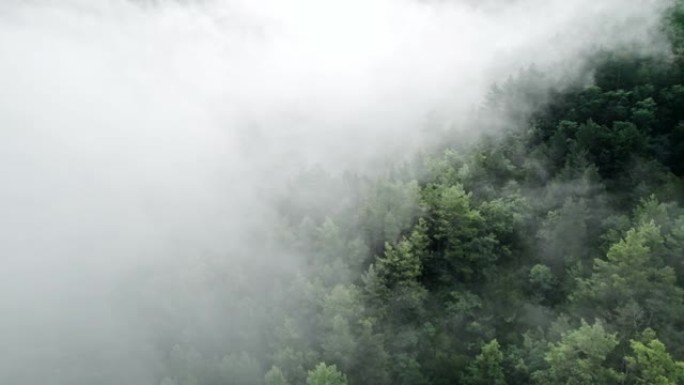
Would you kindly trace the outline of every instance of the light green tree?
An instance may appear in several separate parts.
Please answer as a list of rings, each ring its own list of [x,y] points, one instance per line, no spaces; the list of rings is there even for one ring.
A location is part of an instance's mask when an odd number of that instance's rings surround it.
[[[335,365],[328,365],[324,363],[319,363],[316,367],[308,372],[306,381],[307,385],[347,385],[347,380],[345,375],[339,371]]]
[[[648,329],[643,333],[642,341],[636,340],[631,340],[630,345],[635,355],[626,357],[625,358],[629,368],[629,376],[635,384],[644,385],[678,385],[684,383],[684,362],[674,360],[667,351],[665,346],[662,342],[655,338],[655,334],[652,330]]]
[[[607,356],[618,344],[616,334],[610,334],[604,328],[601,322],[597,321],[591,326],[583,320],[581,326],[577,329],[562,334],[561,341],[549,345],[549,349],[544,358],[548,367],[533,373],[533,379],[540,385],[554,384],[563,385],[604,385],[613,383],[621,378],[615,370],[602,366]]]
[[[470,365],[468,369],[467,382],[470,385],[505,385],[506,383],[504,372],[502,366],[503,356],[499,344],[495,338],[482,346],[481,352]]]
[[[405,237],[395,245],[386,242],[384,256],[378,259],[377,264],[377,270],[380,275],[385,281],[386,286],[390,288],[395,286],[413,282],[421,275],[422,269],[422,260],[426,255],[428,243],[427,234],[427,226],[424,220],[420,219],[416,225],[408,238]]]

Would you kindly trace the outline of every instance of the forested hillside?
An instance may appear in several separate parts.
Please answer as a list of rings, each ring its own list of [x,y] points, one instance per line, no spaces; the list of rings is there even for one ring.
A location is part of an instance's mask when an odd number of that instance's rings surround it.
[[[285,194],[278,202],[281,232],[265,235],[261,242],[290,245],[288,252],[308,255],[306,266],[286,279],[264,283],[267,299],[254,300],[248,291],[230,309],[253,321],[242,325],[239,338],[194,346],[192,337],[169,342],[162,384],[372,385],[684,384],[684,79],[684,9],[679,4],[663,27],[673,43],[671,56],[635,54],[630,49],[594,52],[590,64],[593,83],[571,86],[548,93],[534,88],[545,75],[532,67],[493,87],[479,114],[483,116],[513,116],[468,146],[447,138],[438,150],[396,167],[384,177],[336,176],[314,169],[292,181],[292,190],[340,192],[313,205],[300,193]],[[519,110],[523,98],[535,107],[531,114]]]

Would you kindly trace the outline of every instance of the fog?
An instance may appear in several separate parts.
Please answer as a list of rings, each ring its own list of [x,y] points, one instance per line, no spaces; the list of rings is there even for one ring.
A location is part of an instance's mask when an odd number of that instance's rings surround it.
[[[226,275],[258,290],[277,275],[295,275],[303,263],[298,256],[281,250],[270,235],[278,216],[272,203],[296,174],[316,166],[333,173],[373,174],[432,145],[445,129],[455,138],[476,136],[480,129],[470,117],[493,84],[532,64],[548,73],[548,89],[576,81],[591,81],[584,67],[592,49],[621,47],[657,54],[664,43],[655,28],[668,1],[581,0],[453,1],[376,0],[319,1],[307,0],[126,1],[122,0],[1,0],[0,11],[0,291],[0,384],[140,384],[157,383],[162,360],[160,336],[186,327],[160,329],[160,324],[196,325],[192,339],[202,341],[239,331],[240,317],[218,316],[213,283],[205,280],[207,270],[224,269]]]

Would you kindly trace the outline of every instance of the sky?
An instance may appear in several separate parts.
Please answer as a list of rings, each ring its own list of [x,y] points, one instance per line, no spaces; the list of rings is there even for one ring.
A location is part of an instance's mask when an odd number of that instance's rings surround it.
[[[545,73],[549,90],[576,81],[591,82],[584,66],[592,50],[620,48],[661,55],[666,44],[656,27],[668,1],[580,0],[437,1],[397,0],[250,0],[160,1],[92,0],[3,0],[0,4],[0,292],[0,382],[16,384],[151,383],[160,364],[156,343],[155,317],[173,317],[160,304],[174,301],[189,311],[211,318],[211,286],[202,279],[206,260],[219,260],[226,270],[259,261],[289,273],[302,267],[298,256],[279,254],[253,240],[259,233],[271,231],[277,214],[272,202],[294,176],[315,166],[333,173],[373,174],[434,144],[434,127],[464,138],[478,135],[479,127],[471,117],[492,85],[533,64]]]

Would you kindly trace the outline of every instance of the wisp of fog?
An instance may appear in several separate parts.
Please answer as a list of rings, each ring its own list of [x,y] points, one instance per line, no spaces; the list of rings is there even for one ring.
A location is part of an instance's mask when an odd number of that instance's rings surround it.
[[[663,44],[655,28],[668,1],[580,0],[439,1],[397,0],[250,0],[164,1],[90,0],[3,0],[0,4],[0,272],[0,384],[153,384],[161,364],[159,340],[176,329],[160,330],[160,318],[168,324],[198,323],[195,340],[210,341],[219,334],[240,332],[239,316],[215,312],[217,298],[204,274],[210,259],[255,289],[279,274],[296,274],[302,263],[295,254],[278,252],[278,246],[258,237],[273,230],[276,214],[272,202],[294,175],[315,166],[332,173],[372,174],[435,143],[428,122],[463,138],[478,134],[478,126],[468,117],[481,103],[490,86],[530,64],[546,69],[549,89],[569,80],[590,79],[582,70],[591,50],[620,47],[656,53]],[[250,275],[243,265],[269,266],[269,271]]]

